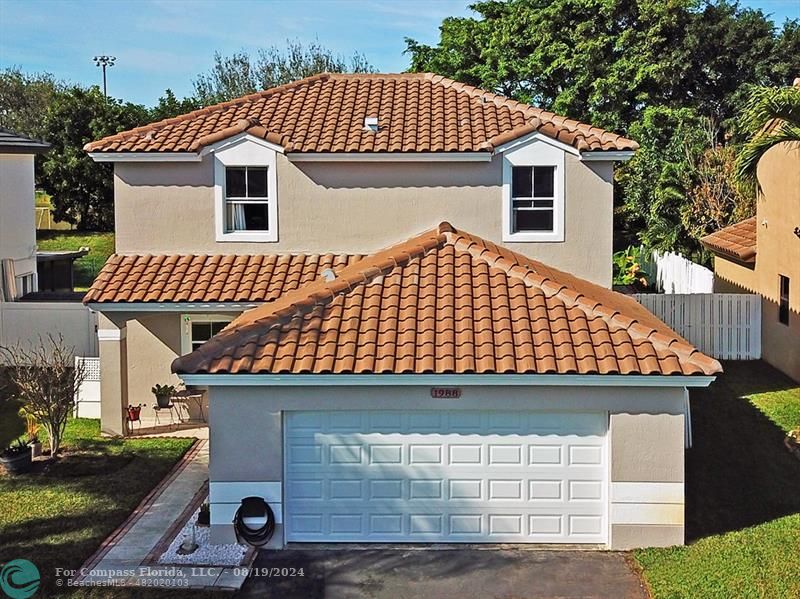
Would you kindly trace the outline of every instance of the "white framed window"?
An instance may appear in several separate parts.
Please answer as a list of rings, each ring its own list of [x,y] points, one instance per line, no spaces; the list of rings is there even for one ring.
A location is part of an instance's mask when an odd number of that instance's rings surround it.
[[[270,227],[269,216],[268,167],[254,166],[226,166],[224,195],[225,201],[224,228],[226,233],[242,231],[259,231],[268,232]]]
[[[507,150],[503,154],[503,241],[514,242],[562,242],[565,238],[565,173],[565,163],[564,150],[536,138]]]
[[[539,165],[535,166],[512,166],[511,201],[511,233],[550,232],[554,231],[555,195],[555,185],[556,167],[551,165]]]
[[[268,143],[251,136],[244,135],[227,141],[213,150],[215,167],[215,215],[216,241],[221,242],[278,242],[278,208],[276,165],[276,150]]]
[[[182,337],[181,346],[182,354],[186,354],[197,349],[203,344],[225,328],[235,317],[234,315],[218,314],[185,314],[181,316],[182,326]]]

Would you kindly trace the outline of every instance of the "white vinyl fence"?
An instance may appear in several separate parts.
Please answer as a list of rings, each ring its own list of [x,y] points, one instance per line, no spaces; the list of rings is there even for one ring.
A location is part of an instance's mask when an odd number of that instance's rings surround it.
[[[39,339],[47,339],[48,335],[61,335],[66,346],[74,348],[75,356],[98,356],[97,325],[97,314],[78,302],[0,302],[0,346],[11,346],[21,343],[25,345],[37,343]]]
[[[75,398],[75,403],[74,416],[85,418],[100,418],[100,359],[97,357],[75,357],[76,366],[82,363],[84,368],[84,378]]]
[[[666,294],[709,294],[713,292],[714,276],[713,271],[698,264],[692,262],[678,253],[653,251],[651,261],[645,268],[657,285],[659,290]]]
[[[635,298],[644,306],[679,334],[705,354],[720,359],[742,360],[757,359],[761,358],[761,301],[759,295],[749,294],[733,294],[710,293],[706,294],[636,294]]]

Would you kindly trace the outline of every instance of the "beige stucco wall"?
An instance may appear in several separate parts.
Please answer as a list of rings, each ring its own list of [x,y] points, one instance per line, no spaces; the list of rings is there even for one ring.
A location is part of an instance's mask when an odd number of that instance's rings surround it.
[[[620,500],[622,513],[619,524],[614,521],[615,506],[610,504],[611,548],[683,544],[684,423],[684,392],[683,388],[575,387],[463,387],[462,397],[456,401],[433,400],[428,387],[368,387],[210,387],[210,454],[209,477],[211,483],[281,483],[283,478],[282,449],[282,412],[292,410],[351,410],[366,409],[473,410],[480,409],[554,411],[593,411],[610,413],[609,442],[612,494],[615,484],[634,484],[633,496],[626,486],[628,496]],[[232,525],[212,524],[213,542],[229,542],[233,537]],[[665,483],[674,496],[667,501],[653,497]],[[638,508],[644,514],[639,523],[635,515]],[[240,441],[247,438],[246,448]]]
[[[455,163],[292,163],[283,154],[277,154],[279,240],[273,243],[216,242],[214,225],[213,156],[206,156],[201,163],[117,163],[115,172],[116,247],[119,253],[213,253],[336,252],[367,253],[403,240],[445,220],[462,229],[496,242],[502,242],[502,157],[495,157],[491,162]],[[612,162],[584,163],[571,154],[566,154],[566,230],[564,243],[505,243],[510,248],[603,285],[611,286],[611,267],[613,206]]]
[[[15,273],[17,276],[36,272],[36,247],[34,199],[34,156],[22,154],[0,154],[0,259],[10,258],[14,260]]]
[[[715,272],[719,281],[715,286],[715,291],[745,291],[759,293],[762,297],[762,355],[764,359],[800,382],[800,238],[794,232],[795,227],[800,227],[800,143],[783,143],[770,149],[761,159],[758,166],[758,177],[762,190],[757,203],[757,252],[755,268],[751,270],[721,258],[715,259]],[[779,275],[790,277],[790,317],[788,326],[778,322]]]

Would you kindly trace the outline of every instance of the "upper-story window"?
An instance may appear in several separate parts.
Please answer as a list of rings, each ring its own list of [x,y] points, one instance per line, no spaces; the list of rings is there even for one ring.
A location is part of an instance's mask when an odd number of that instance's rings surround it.
[[[277,160],[275,147],[262,140],[244,134],[225,142],[214,150],[214,158],[216,241],[221,242],[278,242],[278,223]]]
[[[533,136],[503,151],[503,242],[560,242],[565,240],[565,150]]]
[[[554,227],[555,189],[555,166],[513,166],[512,171],[512,233],[538,231],[552,232]]]
[[[270,226],[269,209],[268,168],[255,166],[244,166],[240,167],[226,167],[225,182],[225,232],[244,231],[268,231]]]

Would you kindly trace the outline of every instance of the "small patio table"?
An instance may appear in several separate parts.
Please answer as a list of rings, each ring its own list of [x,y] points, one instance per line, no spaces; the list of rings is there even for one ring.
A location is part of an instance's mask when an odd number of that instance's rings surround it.
[[[181,403],[185,405],[190,402],[197,406],[202,422],[206,422],[206,419],[203,406],[203,400],[204,396],[203,392],[191,389],[185,389],[175,393],[170,399],[174,403]],[[187,416],[187,420],[190,420],[188,408],[186,408]]]

